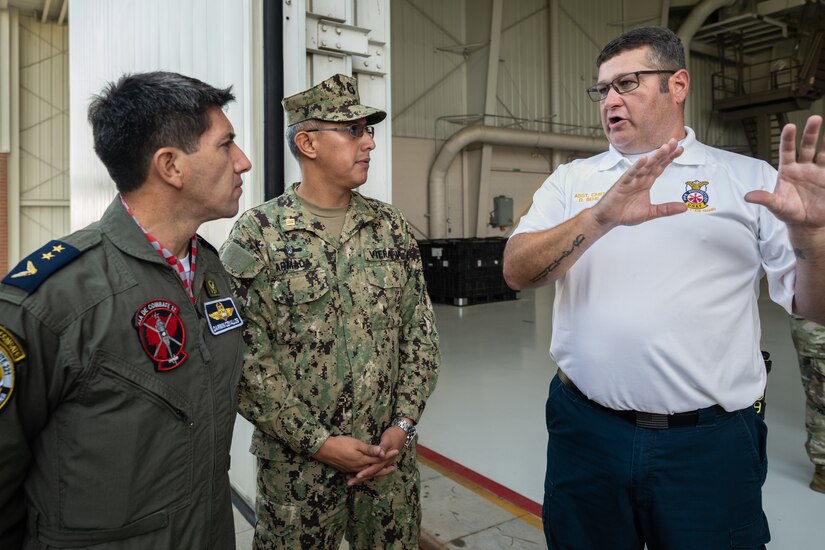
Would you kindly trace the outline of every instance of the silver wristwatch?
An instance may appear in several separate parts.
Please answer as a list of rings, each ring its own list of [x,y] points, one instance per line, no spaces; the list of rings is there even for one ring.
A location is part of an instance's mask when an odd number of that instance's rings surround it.
[[[402,418],[396,418],[391,422],[391,426],[395,426],[399,427],[405,431],[407,435],[406,440],[404,446],[405,448],[409,447],[415,437],[416,437],[417,433],[415,426],[408,422]]]

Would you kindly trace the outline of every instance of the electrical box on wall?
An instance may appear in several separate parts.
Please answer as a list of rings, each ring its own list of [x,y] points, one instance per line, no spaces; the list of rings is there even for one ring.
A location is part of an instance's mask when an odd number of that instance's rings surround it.
[[[495,227],[511,227],[513,224],[513,199],[507,196],[499,195],[494,198],[494,206],[493,210],[490,214],[490,218],[489,225]]]

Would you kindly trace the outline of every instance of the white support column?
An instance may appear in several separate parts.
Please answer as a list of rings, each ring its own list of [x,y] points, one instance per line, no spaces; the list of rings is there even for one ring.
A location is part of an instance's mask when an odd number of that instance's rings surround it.
[[[389,114],[391,93],[389,73],[390,52],[389,47],[389,0],[314,0],[308,13],[306,0],[282,0],[284,4],[283,36],[284,78],[284,97],[300,92],[337,73],[351,75],[357,77],[361,103],[386,110]],[[389,117],[376,127],[376,148],[372,155],[368,182],[358,190],[368,196],[387,202],[391,201],[391,122]],[[285,185],[301,180],[299,166],[284,142],[285,160]]]
[[[371,156],[369,179],[359,190],[362,194],[390,203],[392,199],[392,132],[390,70],[390,0],[356,0],[355,9],[355,22],[358,27],[369,29],[369,57],[353,57],[353,70],[358,79],[359,91],[363,103],[387,111],[388,117],[376,127],[375,139],[376,147]]]
[[[10,13],[8,9],[8,0],[0,0],[0,153],[9,153],[11,145],[10,120],[11,107],[10,104],[11,100],[10,77]]]
[[[490,115],[496,113],[497,103],[497,91],[502,15],[502,0],[493,0],[491,12],[490,38],[487,77],[485,107],[485,114]],[[485,235],[489,219],[488,214],[490,181],[491,177],[492,157],[493,145],[485,144],[482,149],[478,203],[476,236],[481,238]],[[491,126],[495,125],[493,119],[485,118],[485,125]],[[448,221],[448,233],[452,228]],[[448,220],[451,215],[448,211]]]
[[[8,267],[14,266],[21,259],[20,208],[20,100],[19,87],[20,83],[19,72],[19,11],[13,8],[9,12],[9,78],[8,82],[9,92],[9,123],[10,145],[7,169],[8,183]]]

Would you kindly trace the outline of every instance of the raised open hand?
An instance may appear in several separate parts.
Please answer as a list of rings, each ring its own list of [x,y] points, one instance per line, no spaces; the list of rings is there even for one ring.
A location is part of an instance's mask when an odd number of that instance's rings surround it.
[[[773,192],[761,191],[751,191],[744,196],[746,201],[765,206],[779,219],[790,225],[795,225],[812,229],[825,227],[825,143],[817,144],[823,118],[815,114],[807,119],[797,155],[795,142],[797,130],[794,124],[788,124],[783,128],[780,140],[779,170],[776,186]]]
[[[623,225],[636,225],[656,218],[678,214],[687,210],[683,202],[672,202],[652,205],[650,198],[650,190],[658,177],[673,160],[682,154],[683,148],[678,145],[676,139],[672,139],[647,156],[643,156],[624,173],[593,208],[593,213],[598,223],[607,228]]]

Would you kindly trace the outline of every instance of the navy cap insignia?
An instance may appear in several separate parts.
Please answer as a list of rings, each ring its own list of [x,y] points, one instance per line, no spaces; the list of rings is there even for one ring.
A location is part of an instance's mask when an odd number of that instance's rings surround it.
[[[204,308],[209,327],[213,335],[218,335],[243,325],[243,321],[231,297],[229,297],[205,303]]]
[[[0,326],[0,410],[9,402],[14,389],[15,381],[15,363],[26,357],[25,353],[15,337],[8,329]]]
[[[2,282],[22,289],[30,293],[37,289],[49,276],[78,257],[81,253],[78,249],[64,242],[53,240],[48,243],[25,258],[3,278]]]
[[[179,315],[180,308],[170,301],[163,299],[154,299],[141,306],[135,314],[133,322],[144,350],[155,363],[155,370],[159,372],[172,370],[183,364],[189,355],[183,351],[186,335],[185,327]]]

